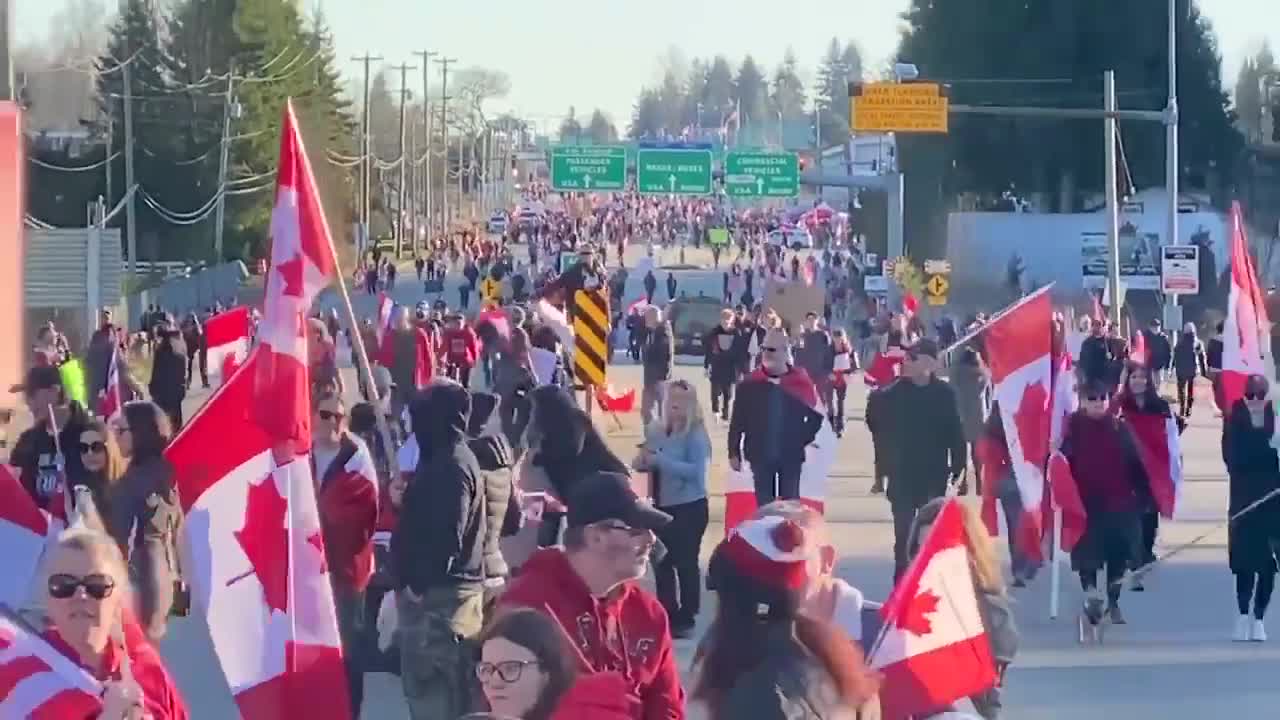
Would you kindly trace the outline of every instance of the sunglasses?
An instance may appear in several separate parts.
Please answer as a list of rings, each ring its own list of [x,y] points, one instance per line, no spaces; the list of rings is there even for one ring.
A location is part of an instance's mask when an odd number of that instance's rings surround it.
[[[81,442],[79,444],[79,450],[80,454],[97,453],[101,453],[105,452],[106,448],[105,442],[101,441],[94,441],[89,443]]]
[[[340,421],[345,418],[344,414],[337,412],[325,410],[320,410],[317,414],[321,420],[328,421]]]
[[[766,346],[763,349],[764,352],[771,353],[779,352],[780,348]]]
[[[1104,402],[1108,400],[1108,397],[1105,395],[1086,395],[1084,398],[1085,401],[1092,402]]]
[[[1266,391],[1255,391],[1251,392],[1246,392],[1244,395],[1245,398],[1249,400],[1262,400],[1266,398]]]
[[[642,537],[650,532],[648,529],[631,527],[625,524],[601,523],[596,526],[604,529],[620,531],[634,538]]]
[[[539,665],[538,661],[527,661],[509,660],[496,663],[484,662],[478,662],[475,667],[475,676],[482,682],[489,682],[495,674],[505,683],[514,683],[519,680],[525,667]]]
[[[48,592],[51,597],[57,599],[67,599],[73,597],[79,588],[83,587],[87,595],[96,600],[102,600],[108,597],[113,593],[115,586],[115,581],[107,575],[95,573],[81,577],[65,574],[56,574],[49,577],[48,584]]]

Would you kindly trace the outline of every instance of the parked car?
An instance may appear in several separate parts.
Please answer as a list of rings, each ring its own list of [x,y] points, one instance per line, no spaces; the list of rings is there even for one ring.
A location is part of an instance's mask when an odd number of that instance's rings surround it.
[[[704,351],[703,343],[705,336],[719,321],[722,304],[719,299],[703,296],[695,297],[679,297],[667,306],[666,314],[672,328],[676,354],[693,355],[702,355]]]
[[[772,230],[767,237],[769,243],[777,247],[786,247],[793,250],[813,249],[813,239],[807,230],[798,227]]]
[[[504,234],[508,231],[509,221],[507,214],[503,211],[495,211],[488,221],[487,229],[490,234]]]

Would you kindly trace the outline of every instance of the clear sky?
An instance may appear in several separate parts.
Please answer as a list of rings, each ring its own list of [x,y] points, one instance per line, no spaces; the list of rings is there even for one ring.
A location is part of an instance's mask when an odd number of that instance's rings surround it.
[[[624,129],[638,89],[659,77],[662,58],[674,47],[687,59],[723,53],[735,63],[748,53],[772,69],[790,46],[810,74],[832,35],[858,43],[868,68],[882,65],[897,45],[900,12],[909,0],[301,0],[310,6],[321,2],[333,28],[342,60],[368,51],[392,63],[419,62],[410,52],[430,49],[458,59],[460,66],[479,65],[507,71],[513,86],[505,105],[552,127],[571,105],[582,115],[599,106]],[[1280,51],[1280,0],[1199,0],[1202,11],[1213,21],[1223,55],[1228,90],[1242,60],[1267,38]],[[15,0],[17,42],[38,41],[48,32],[49,19],[66,0]],[[344,72],[354,79],[360,65],[345,61]],[[1164,18],[1153,18],[1153,22],[1163,31]]]

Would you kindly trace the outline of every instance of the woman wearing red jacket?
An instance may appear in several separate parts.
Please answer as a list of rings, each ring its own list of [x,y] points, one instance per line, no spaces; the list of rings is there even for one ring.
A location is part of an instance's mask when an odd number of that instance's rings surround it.
[[[182,698],[158,655],[129,610],[128,574],[118,546],[109,535],[79,526],[63,533],[48,551],[47,566],[49,572],[45,598],[49,623],[41,637],[54,648],[105,685],[100,705],[89,697],[82,716],[70,708],[62,708],[58,717],[92,717],[101,720],[131,720],[140,716],[156,720],[185,720],[189,716]]]
[[[329,395],[317,400],[312,421],[312,473],[318,488],[317,501],[325,555],[332,584],[340,634],[347,666],[350,698],[354,717],[358,717],[363,695],[363,667],[359,661],[361,647],[359,631],[364,613],[364,594],[373,573],[373,536],[378,518],[378,488],[376,470],[368,449],[346,429],[346,407],[340,397]]]
[[[458,313],[449,318],[443,334],[443,346],[448,375],[465,388],[469,387],[470,374],[477,361],[479,354],[479,340],[474,330],[468,326],[464,317]]]

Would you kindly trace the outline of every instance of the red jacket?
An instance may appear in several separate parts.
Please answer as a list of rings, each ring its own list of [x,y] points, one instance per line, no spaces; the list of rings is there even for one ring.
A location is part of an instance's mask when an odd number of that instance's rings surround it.
[[[319,488],[317,502],[328,570],[336,587],[358,592],[366,589],[373,572],[373,547],[372,538],[378,519],[378,487],[375,468],[368,450],[348,435],[343,438],[339,452],[328,468],[315,468],[312,455],[312,469]]]
[[[626,582],[606,598],[595,598],[570,565],[563,551],[557,548],[545,548],[533,554],[499,599],[500,605],[525,607],[552,612],[591,667],[581,668],[585,672],[620,672],[624,677],[630,694],[636,698],[634,720],[684,720],[686,702],[672,646],[668,616],[655,597],[634,582]]]
[[[465,367],[474,367],[479,353],[479,340],[474,330],[469,325],[458,329],[446,329],[443,334],[443,348],[448,362]]]
[[[415,384],[419,389],[429,384],[434,374],[435,364],[435,351],[429,334],[420,328],[412,328],[415,335],[416,354],[415,377]],[[376,362],[389,370],[393,368],[395,359],[394,340],[397,331],[386,332],[378,351]]]
[[[167,672],[158,653],[142,631],[131,611],[125,609],[123,623],[124,639],[134,680],[142,692],[144,709],[151,720],[187,720],[188,714],[185,704],[177,687]],[[121,680],[122,650],[112,641],[105,650],[101,668],[83,668],[100,681]],[[51,626],[41,634],[43,639],[69,659],[78,664],[78,655],[62,638],[55,627]]]

